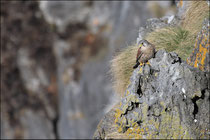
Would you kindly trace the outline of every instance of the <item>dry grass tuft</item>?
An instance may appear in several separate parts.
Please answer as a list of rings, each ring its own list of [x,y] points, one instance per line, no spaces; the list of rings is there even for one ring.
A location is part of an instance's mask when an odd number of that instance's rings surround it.
[[[188,7],[186,13],[185,12],[183,19],[184,17],[184,19],[181,25],[183,28],[191,32],[192,33],[190,34],[197,35],[197,33],[201,30],[202,26],[202,25],[204,18],[208,18],[209,16],[209,5],[208,7],[207,1],[191,1],[188,5]]]
[[[173,51],[179,54],[179,55],[184,61],[190,55],[193,49],[193,48],[195,37],[191,35],[189,31],[182,29],[184,28],[178,27],[172,27],[168,28],[165,28],[157,30],[147,35],[146,38],[149,42],[153,43],[156,46],[156,50],[160,49],[164,49],[169,52],[171,52]]]
[[[133,70],[133,66],[135,65],[136,57],[136,55],[138,48],[137,46],[129,46],[129,47],[120,52],[119,53],[111,62],[111,72],[113,75],[114,82],[113,87],[118,94],[123,95],[129,83],[129,80]]]

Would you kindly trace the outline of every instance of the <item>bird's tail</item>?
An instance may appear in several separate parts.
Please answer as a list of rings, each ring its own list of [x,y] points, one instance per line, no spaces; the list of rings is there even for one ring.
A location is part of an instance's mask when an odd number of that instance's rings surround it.
[[[138,61],[133,67],[133,69],[137,68],[140,64]]]

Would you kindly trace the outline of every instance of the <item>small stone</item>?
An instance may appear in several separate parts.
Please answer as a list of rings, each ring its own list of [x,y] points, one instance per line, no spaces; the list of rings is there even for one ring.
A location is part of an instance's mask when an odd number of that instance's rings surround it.
[[[183,88],[182,87],[182,92],[185,93],[185,89]]]

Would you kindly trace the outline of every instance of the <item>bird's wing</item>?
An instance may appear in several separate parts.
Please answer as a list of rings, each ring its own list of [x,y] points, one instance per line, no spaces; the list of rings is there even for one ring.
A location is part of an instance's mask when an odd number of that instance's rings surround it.
[[[141,57],[143,53],[142,54],[141,48],[139,48],[137,53],[136,60],[136,64],[138,62]]]

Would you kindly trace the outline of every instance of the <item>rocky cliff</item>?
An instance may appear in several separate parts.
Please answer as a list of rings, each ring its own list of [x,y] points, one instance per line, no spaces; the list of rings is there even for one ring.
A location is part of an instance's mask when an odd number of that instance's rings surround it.
[[[113,54],[135,41],[139,26],[146,26],[146,28],[140,28],[139,41],[149,32],[153,32],[154,30],[172,26],[177,22],[175,16],[169,16],[159,19],[155,18],[147,20],[151,15],[160,17],[166,14],[169,8],[175,8],[171,1],[154,2],[146,1],[137,2],[135,1],[102,1],[72,1],[68,2],[64,1],[1,1],[1,63],[0,61],[1,70],[1,139],[19,139],[68,138],[91,138],[99,121],[111,105],[110,104],[114,98],[111,80],[109,73],[110,64]],[[193,101],[198,103],[203,100],[203,96],[198,94]],[[133,72],[126,64],[124,68],[130,69],[129,77],[127,75],[128,82]],[[199,7],[206,7],[206,2],[198,7],[197,2],[192,9]],[[198,63],[203,62],[199,53]],[[179,13],[184,14],[185,8]],[[134,58],[132,53],[130,61]],[[128,129],[122,128],[123,132]],[[128,64],[133,65],[129,60]],[[127,85],[123,91],[124,94]],[[115,112],[110,112],[109,115]],[[120,135],[124,133],[117,133]]]
[[[180,2],[183,7],[179,8],[179,14],[169,17],[149,19],[145,27],[140,29],[137,43],[142,39],[146,38],[157,46],[157,50],[155,57],[148,61],[149,63],[132,70],[135,60],[134,56],[138,48],[134,46],[131,46],[121,52],[112,62],[113,74],[115,82],[116,91],[123,95],[121,101],[117,103],[103,118],[98,125],[93,138],[106,139],[112,138],[119,139],[126,139],[130,138],[143,139],[173,139],[210,139],[209,105],[210,103],[209,88],[209,19],[205,18],[207,13],[205,12],[208,8],[200,9],[208,3],[204,2]],[[164,44],[166,49],[172,51],[167,51],[160,49]],[[182,20],[183,16],[187,19],[193,22]],[[193,12],[194,17],[191,16]],[[173,52],[174,49],[177,53]]]
[[[1,19],[1,60],[0,64],[1,68],[1,138],[20,139],[74,138],[91,138],[98,123],[107,110],[107,106],[114,99],[111,95],[113,92],[108,72],[109,70],[109,62],[114,52],[118,49],[124,47],[126,43],[130,44],[135,38],[139,25],[145,25],[145,20],[151,16],[148,9],[146,1],[137,2],[123,1],[1,1],[0,15]],[[164,2],[169,4],[164,7],[169,7],[172,2]]]
[[[188,138],[196,139],[201,138],[209,138],[210,131],[209,124],[209,104],[210,100],[209,95],[208,78],[208,74],[190,66],[181,60],[177,54],[173,52],[169,53],[163,50],[159,50],[149,62],[151,64],[146,64],[134,70],[130,79],[130,83],[125,92],[125,97],[101,120],[95,133],[93,138],[154,138],[168,139],[173,138],[177,139]]]

